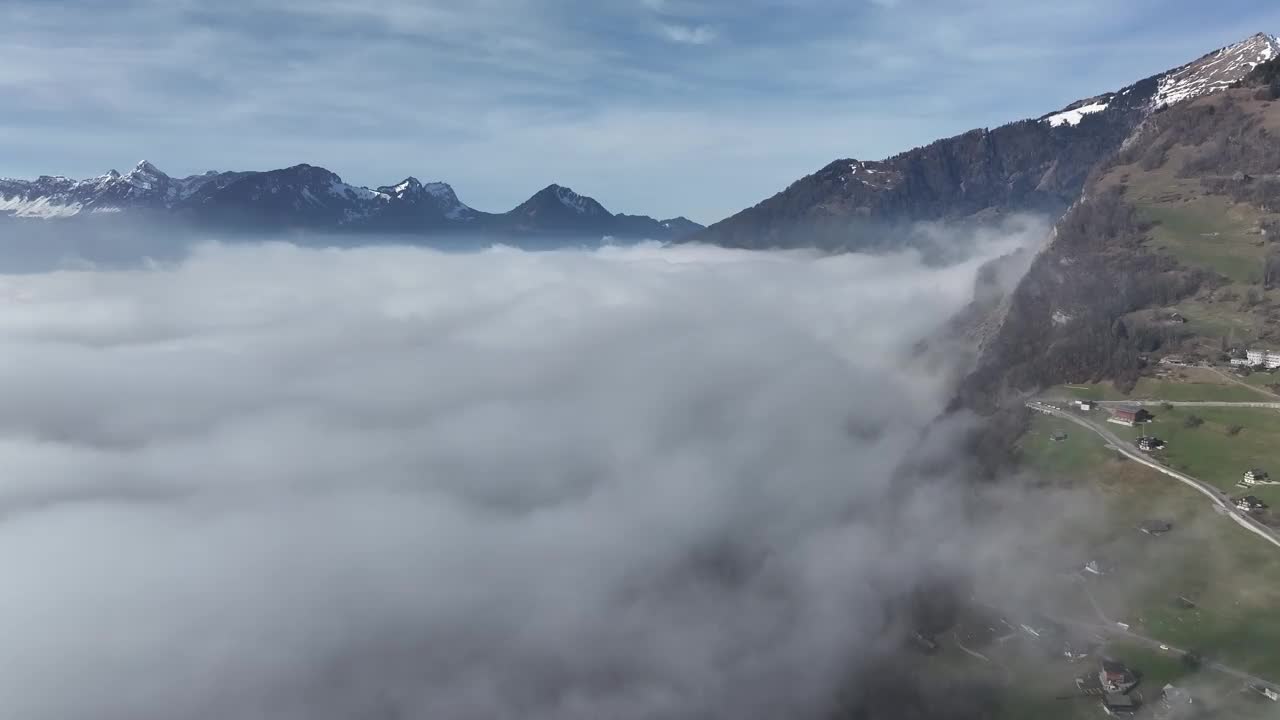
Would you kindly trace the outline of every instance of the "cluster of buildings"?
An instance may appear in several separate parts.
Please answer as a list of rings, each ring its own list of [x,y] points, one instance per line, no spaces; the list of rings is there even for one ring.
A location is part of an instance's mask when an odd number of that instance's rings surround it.
[[[1251,349],[1246,351],[1245,357],[1233,357],[1230,361],[1231,365],[1236,366],[1256,368],[1263,367],[1269,370],[1280,368],[1280,352],[1276,352],[1268,350]]]

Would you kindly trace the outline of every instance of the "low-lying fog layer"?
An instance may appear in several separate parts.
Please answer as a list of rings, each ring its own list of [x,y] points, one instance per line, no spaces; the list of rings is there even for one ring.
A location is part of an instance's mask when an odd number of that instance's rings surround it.
[[[282,245],[204,246],[173,267],[0,276],[0,531],[0,717],[30,720],[173,718],[566,718],[801,717],[826,703],[849,669],[874,653],[888,598],[912,583],[920,567],[962,554],[965,533],[948,514],[947,477],[919,492],[897,488],[890,476],[946,402],[948,389],[938,374],[912,369],[911,348],[969,300],[980,263],[1035,236],[1035,230],[987,241],[973,259],[943,268],[926,268],[915,254],[833,257],[650,246],[536,253],[501,248],[463,256],[409,248],[318,250]]]

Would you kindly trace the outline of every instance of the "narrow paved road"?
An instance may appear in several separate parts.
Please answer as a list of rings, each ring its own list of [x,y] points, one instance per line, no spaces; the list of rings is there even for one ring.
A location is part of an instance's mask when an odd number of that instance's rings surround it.
[[[1114,621],[1107,617],[1086,584],[1083,589],[1101,624],[1091,627],[1102,634],[1119,635],[1155,650],[1181,655],[1187,654],[1188,650],[1122,628]],[[1203,662],[1203,667],[1227,674],[1250,683],[1258,684],[1268,687],[1277,687],[1273,682],[1216,661]],[[1068,621],[1072,624],[1090,626],[1090,624],[1073,621]]]
[[[1043,402],[1033,400],[1026,403],[1031,409],[1067,420],[1088,429],[1102,437],[1105,441],[1130,459],[1152,468],[1195,489],[1210,499],[1218,512],[1229,517],[1240,526],[1280,549],[1280,534],[1239,510],[1215,487],[1205,482],[1157,463],[1130,443],[1120,438],[1101,424],[1087,418]],[[1194,405],[1203,404],[1213,405],[1217,403],[1172,403],[1176,405]],[[1221,403],[1227,405],[1252,406],[1252,403]],[[1280,408],[1280,403],[1275,403],[1270,405]]]
[[[1280,409],[1280,401],[1271,402],[1267,401],[1171,401],[1148,399],[1139,399],[1135,400],[1115,400],[1095,401],[1097,405],[1110,407],[1121,406],[1157,406],[1166,404],[1177,407],[1236,407]]]
[[[1211,371],[1229,382],[1245,387],[1259,394],[1266,396],[1280,398],[1277,394],[1265,388],[1253,385],[1242,381],[1238,378],[1224,372],[1216,367],[1209,365],[1202,365],[1202,367]]]

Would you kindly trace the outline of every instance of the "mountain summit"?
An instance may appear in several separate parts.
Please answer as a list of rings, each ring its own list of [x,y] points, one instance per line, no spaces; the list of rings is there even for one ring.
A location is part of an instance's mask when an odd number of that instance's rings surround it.
[[[729,246],[753,248],[811,246],[850,250],[902,245],[903,225],[917,221],[980,219],[1011,212],[1034,211],[1059,216],[1078,198],[1091,169],[1113,152],[1154,112],[1225,88],[1244,79],[1252,69],[1280,54],[1280,44],[1274,36],[1259,33],[1187,64],[1137,82],[1122,89],[1079,100],[1059,110],[991,130],[977,129],[878,161],[842,158],[795,182],[781,192],[694,235],[690,239]]]
[[[32,180],[0,179],[0,214],[22,219],[58,219],[129,215],[161,216],[210,228],[248,232],[277,232],[287,230],[339,231],[353,233],[547,235],[600,238],[606,236],[663,240],[678,240],[703,227],[682,218],[662,221],[646,216],[614,215],[593,199],[556,184],[548,186],[511,211],[498,214],[479,212],[460,201],[452,187],[444,182],[423,183],[414,177],[372,190],[347,184],[336,174],[324,168],[305,164],[262,172],[208,172],[183,178],[171,177],[144,159],[125,175],[113,170],[101,176],[84,180],[45,176]]]

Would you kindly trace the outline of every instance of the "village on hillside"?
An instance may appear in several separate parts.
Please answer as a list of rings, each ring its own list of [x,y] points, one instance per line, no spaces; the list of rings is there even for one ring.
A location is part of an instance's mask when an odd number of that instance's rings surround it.
[[[1183,354],[1150,360],[1147,371],[1127,394],[1106,383],[1058,386],[1027,402],[1033,421],[1019,449],[1028,467],[1079,482],[1105,500],[1113,524],[1067,574],[1063,593],[1084,593],[1084,610],[1052,620],[1029,621],[999,613],[969,618],[954,640],[991,663],[1000,662],[1010,644],[1032,645],[1059,658],[1062,677],[1071,676],[1070,688],[1049,687],[1031,701],[1043,717],[1091,717],[1080,705],[1093,701],[1094,713],[1123,717],[1180,718],[1221,717],[1280,717],[1280,544],[1280,482],[1271,475],[1280,465],[1280,352],[1247,347],[1212,361]]]

